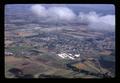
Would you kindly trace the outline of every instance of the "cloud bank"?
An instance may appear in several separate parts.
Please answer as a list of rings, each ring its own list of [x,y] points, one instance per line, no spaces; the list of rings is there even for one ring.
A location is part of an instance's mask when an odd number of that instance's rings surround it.
[[[36,5],[32,5],[30,9],[34,14],[41,18],[45,18],[51,21],[57,21],[61,22],[59,21],[64,22],[62,21],[66,22],[70,22],[68,21],[72,22],[74,21],[82,23],[87,23],[89,28],[99,30],[115,30],[115,15],[105,15],[99,14],[94,11],[88,12],[90,13],[79,12],[79,15],[76,15],[75,11],[74,13],[70,8],[63,6],[65,7],[58,6],[54,6],[47,8],[44,6],[37,4]]]
[[[115,30],[115,15],[104,15],[104,16],[100,14],[95,13],[97,12],[91,11],[93,12],[86,13],[80,12],[78,18],[79,16],[79,21],[84,23],[88,23],[88,26],[93,29],[104,30],[110,30],[108,31],[112,30],[111,31]]]
[[[48,9],[41,5],[33,5],[31,8],[32,12],[38,16],[41,17],[47,17],[48,19],[57,20],[55,21],[59,20],[66,21],[70,21],[76,18],[74,17],[76,16],[74,12],[70,9],[66,7],[52,7],[48,8]]]

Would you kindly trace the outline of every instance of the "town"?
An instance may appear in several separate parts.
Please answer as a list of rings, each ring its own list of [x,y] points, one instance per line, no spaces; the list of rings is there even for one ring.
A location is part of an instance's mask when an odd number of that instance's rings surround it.
[[[50,78],[48,77],[55,78],[95,78],[114,77],[115,75],[115,34],[114,32],[110,32],[93,30],[88,28],[88,24],[83,23],[71,22],[65,22],[61,23],[45,21],[39,19],[39,22],[35,17],[31,17],[31,14],[17,13],[19,14],[6,14],[5,17],[5,76],[8,78],[47,78],[45,77]]]

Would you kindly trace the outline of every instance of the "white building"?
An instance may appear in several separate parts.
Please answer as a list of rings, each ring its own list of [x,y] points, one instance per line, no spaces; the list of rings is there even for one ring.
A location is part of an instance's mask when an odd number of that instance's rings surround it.
[[[80,57],[80,54],[76,54],[73,56],[77,57]]]
[[[59,54],[57,54],[58,56],[64,59],[67,59],[68,58],[73,60],[78,57],[80,57],[80,54],[75,54],[75,55],[63,53]]]

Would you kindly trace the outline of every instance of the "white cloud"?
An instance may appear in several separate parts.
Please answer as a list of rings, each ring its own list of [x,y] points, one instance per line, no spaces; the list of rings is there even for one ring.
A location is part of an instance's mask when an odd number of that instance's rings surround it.
[[[48,9],[48,10],[50,14],[48,15],[52,17],[54,18],[54,17],[59,20],[71,21],[71,20],[75,19],[75,15],[76,16],[72,10],[66,7],[52,7]]]
[[[113,15],[105,15],[107,16],[102,16],[100,19],[101,21],[107,24],[112,25],[114,26],[115,24],[115,16]]]
[[[95,29],[98,30],[111,30],[109,31],[113,30],[111,31],[115,30],[115,15],[106,15],[102,16],[101,14],[96,14],[98,13],[91,11],[93,12],[86,13],[80,12],[78,18],[79,16],[79,21],[84,23],[88,23],[89,28]]]
[[[47,11],[45,7],[41,5],[37,4],[35,6],[34,4],[31,8],[31,11],[35,14],[40,17],[46,17],[47,15]]]
[[[67,21],[65,22],[69,21],[73,21],[71,22],[75,21],[73,22],[77,21],[81,23],[87,23],[89,28],[91,29],[102,30],[115,30],[115,15],[105,15],[99,14],[93,11],[92,11],[88,13],[80,12],[78,16],[69,8],[64,6],[63,7],[61,6],[52,6],[47,8],[44,6],[37,4],[36,5],[32,5],[31,10],[34,14],[40,17],[42,17],[50,21],[56,22],[61,21],[61,22],[63,21]]]
[[[41,5],[33,5],[31,8],[32,12],[36,14],[37,16],[42,17],[50,17],[48,19],[60,20],[69,21],[73,20],[75,17],[76,16],[74,12],[70,9],[66,7],[52,7],[48,8],[48,9]]]

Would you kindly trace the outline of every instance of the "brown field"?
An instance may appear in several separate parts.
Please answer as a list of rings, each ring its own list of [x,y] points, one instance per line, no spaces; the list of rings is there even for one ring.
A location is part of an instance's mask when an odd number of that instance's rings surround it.
[[[18,31],[20,32],[16,32],[16,35],[23,37],[25,36],[29,36],[33,35],[33,32],[28,32]]]
[[[13,56],[5,56],[5,61],[6,63],[10,63],[22,61],[22,58],[17,58]]]
[[[14,75],[12,75],[7,71],[12,68],[16,68],[21,69],[24,74],[30,74],[36,76],[34,77],[40,76],[38,75],[42,73],[43,74],[54,75],[58,75],[66,77],[69,77],[67,78],[71,77],[70,72],[72,72],[72,71],[60,68],[56,68],[48,65],[43,62],[45,61],[42,61],[36,60],[36,57],[25,58],[21,57],[9,56],[5,56],[5,77],[10,78],[12,78],[10,77]]]
[[[72,65],[79,69],[84,69],[88,67],[84,64],[82,63],[78,63],[80,64],[76,64]]]
[[[113,52],[109,51],[105,51],[107,50],[100,52],[100,55],[109,55]]]

